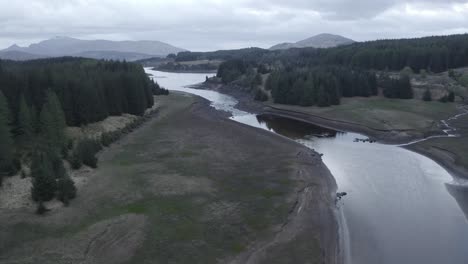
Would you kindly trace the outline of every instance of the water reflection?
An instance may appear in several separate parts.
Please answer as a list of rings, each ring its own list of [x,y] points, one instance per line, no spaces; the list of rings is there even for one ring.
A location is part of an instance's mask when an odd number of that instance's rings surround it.
[[[335,138],[338,133],[345,134],[334,130],[325,128],[313,124],[307,123],[302,122],[297,120],[277,116],[269,115],[257,115],[257,120],[260,124],[264,124],[268,130],[295,140],[300,139],[315,137],[324,138]]]

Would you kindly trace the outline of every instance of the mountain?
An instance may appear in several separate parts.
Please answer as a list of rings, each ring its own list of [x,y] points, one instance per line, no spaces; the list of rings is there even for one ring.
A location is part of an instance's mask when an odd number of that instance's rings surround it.
[[[275,50],[295,48],[303,48],[307,47],[322,48],[327,48],[351,44],[356,41],[337,35],[329,34],[323,33],[325,34],[320,34],[304,40],[294,43],[284,43],[278,44],[270,48],[270,50]]]
[[[44,56],[32,54],[20,51],[14,50],[6,50],[4,51],[0,51],[0,59],[7,60],[23,61],[28,60],[38,59],[47,57],[48,56]]]
[[[135,60],[157,56],[164,57],[171,53],[177,53],[185,50],[160,41],[120,41],[98,40],[83,40],[67,37],[56,37],[34,44],[32,44],[28,47],[21,47],[14,45],[4,50],[0,51],[0,54],[6,52],[21,52],[43,57],[78,56],[102,59],[106,59]]]

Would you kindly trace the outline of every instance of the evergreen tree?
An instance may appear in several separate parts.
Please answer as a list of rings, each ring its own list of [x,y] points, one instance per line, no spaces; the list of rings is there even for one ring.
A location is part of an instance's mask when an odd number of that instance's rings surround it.
[[[411,87],[410,77],[407,75],[402,75],[398,81],[398,86],[399,90],[398,94],[398,98],[405,99],[412,99],[414,95],[413,94],[412,85]]]
[[[43,202],[52,200],[55,196],[55,193],[57,189],[57,183],[55,175],[51,164],[50,155],[43,151],[37,150],[32,159],[31,172],[33,186],[32,187],[31,192],[33,200],[39,202]]]
[[[65,145],[66,140],[65,133],[65,129],[66,125],[65,118],[60,102],[57,97],[53,92],[49,90],[46,97],[46,101],[42,109],[40,116],[40,131],[44,141],[47,145],[57,150],[61,150]]]
[[[318,98],[317,105],[320,107],[325,107],[330,105],[329,100],[327,94],[323,85],[320,85],[318,91]]]
[[[18,116],[17,126],[16,133],[17,139],[18,141],[23,147],[33,139],[34,133],[34,123],[32,115],[34,115],[34,114],[30,109],[27,104],[25,99],[22,95],[20,101],[20,106]]]
[[[13,169],[12,163],[13,157],[13,142],[9,124],[10,120],[10,112],[8,104],[6,98],[0,90],[0,140],[1,144],[0,151],[0,184],[1,186],[3,176],[11,174]]]

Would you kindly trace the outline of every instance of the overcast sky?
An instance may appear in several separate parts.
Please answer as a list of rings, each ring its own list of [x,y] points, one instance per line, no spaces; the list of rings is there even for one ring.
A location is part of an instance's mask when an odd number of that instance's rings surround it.
[[[15,43],[22,46],[56,36],[67,36],[86,39],[135,40],[158,40],[191,50],[211,50],[257,46],[266,48],[279,42],[296,41],[324,32],[338,34],[360,41],[387,38],[414,37],[468,32],[468,1],[432,0],[428,1],[412,0],[249,0],[52,0],[0,0],[0,48],[5,48]]]

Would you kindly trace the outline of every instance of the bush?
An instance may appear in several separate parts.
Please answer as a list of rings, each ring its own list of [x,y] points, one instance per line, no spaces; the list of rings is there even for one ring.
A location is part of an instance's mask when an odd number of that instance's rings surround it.
[[[101,143],[104,147],[108,147],[109,146],[116,141],[121,137],[121,132],[119,131],[113,131],[115,132],[111,132],[103,133],[101,137]]]
[[[42,202],[39,202],[38,206],[36,210],[36,214],[41,215],[42,215],[49,211],[50,210],[46,208]]]
[[[68,160],[73,170],[77,170],[81,168],[82,164],[83,164],[82,161],[81,157],[78,156],[80,155],[76,155],[75,151],[69,158]]]
[[[448,98],[446,94],[445,96],[441,97],[438,101],[442,103],[447,103],[448,102]]]
[[[83,139],[77,143],[77,145],[74,150],[71,156],[70,162],[73,169],[79,169],[83,163],[84,164],[93,168],[97,168],[97,159],[96,155],[102,148],[100,142],[96,140],[87,138],[88,139]]]
[[[432,95],[429,89],[426,89],[426,90],[423,95],[423,101],[432,101]]]
[[[450,93],[449,91],[449,94],[447,98],[448,102],[454,102],[455,100],[455,94],[452,90]]]
[[[402,75],[412,76],[414,73],[413,69],[411,67],[407,66],[403,68],[401,72]]]
[[[153,90],[153,94],[157,96],[162,95],[167,95],[165,96],[169,95],[169,90],[164,88],[158,88],[160,89],[155,89]]]
[[[66,205],[68,205],[70,200],[74,199],[76,197],[76,193],[77,191],[75,185],[73,181],[70,177],[66,176],[64,176],[58,180],[57,187],[57,198],[61,201]]]
[[[269,97],[268,96],[263,90],[259,89],[257,89],[254,99],[257,101],[263,101],[261,102],[268,101]]]
[[[464,75],[459,78],[459,83],[464,86],[467,87],[468,87],[468,73],[465,73]]]
[[[169,90],[166,89],[161,87],[160,86],[157,82],[153,82],[153,84],[152,91],[153,95],[159,96],[157,95],[169,95]]]
[[[428,78],[427,77],[427,71],[423,69],[421,69],[420,72],[420,76],[424,79]]]

